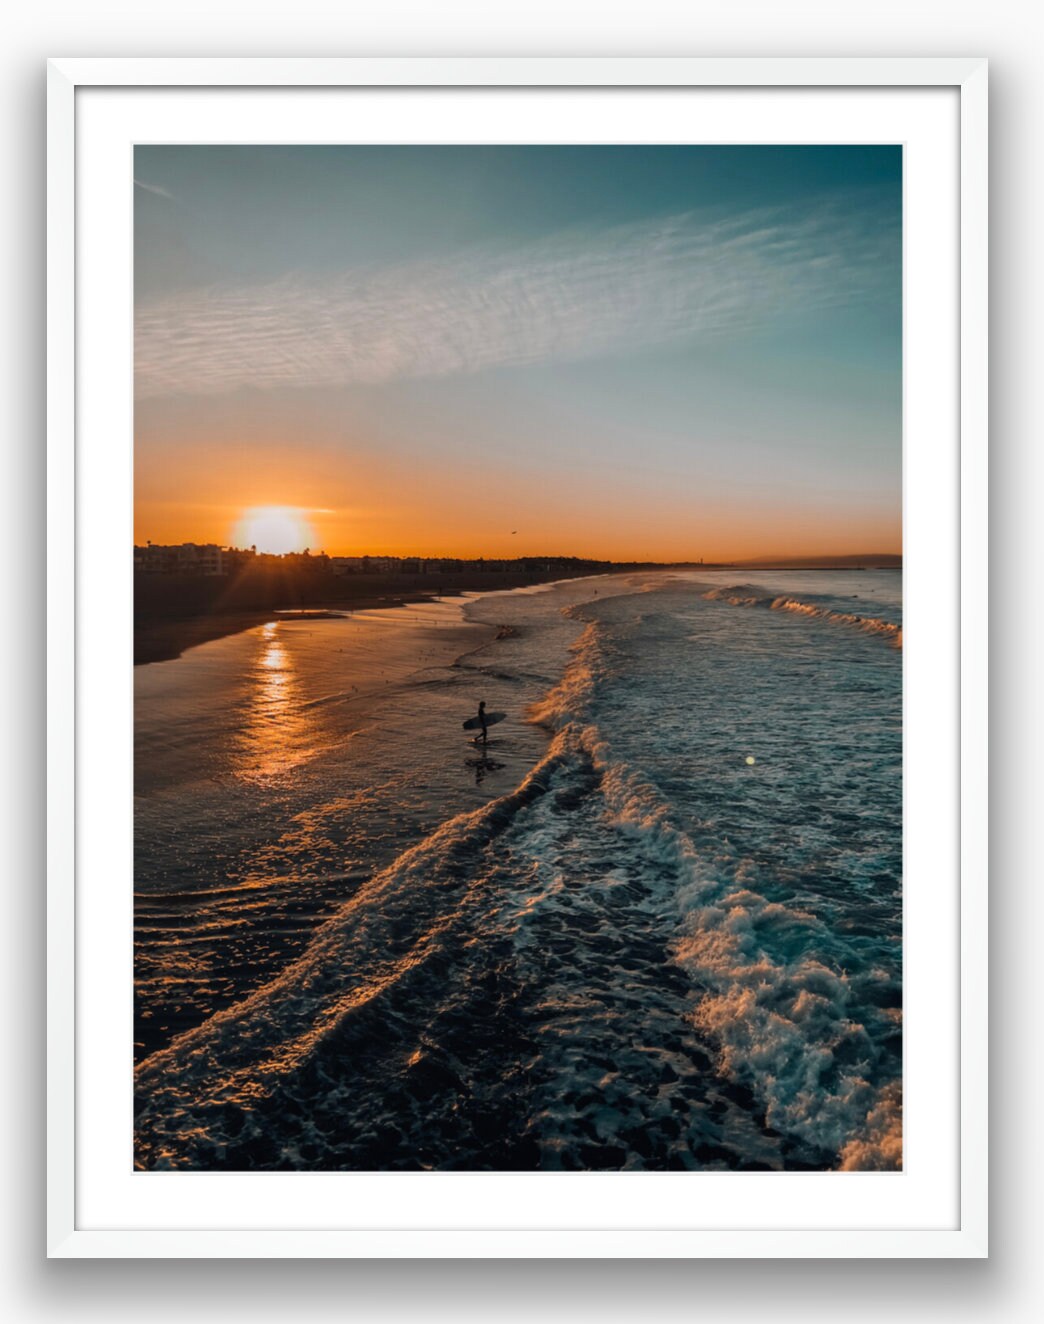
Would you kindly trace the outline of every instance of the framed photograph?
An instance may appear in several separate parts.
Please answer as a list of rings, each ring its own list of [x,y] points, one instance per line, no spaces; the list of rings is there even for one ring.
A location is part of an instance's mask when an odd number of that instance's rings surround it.
[[[61,1257],[981,1257],[986,1255],[986,61],[977,59],[488,59],[57,59],[48,65],[49,583],[49,1255]]]

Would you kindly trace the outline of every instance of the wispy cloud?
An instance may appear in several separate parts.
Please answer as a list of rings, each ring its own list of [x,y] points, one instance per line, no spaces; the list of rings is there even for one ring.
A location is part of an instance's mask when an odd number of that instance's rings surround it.
[[[168,190],[160,186],[134,178],[134,184],[146,191],[172,201],[176,201],[174,195]]]
[[[474,373],[488,368],[615,355],[687,338],[738,336],[776,325],[798,313],[880,296],[882,263],[895,263],[896,225],[869,224],[822,213],[798,218],[763,212],[728,221],[702,223],[690,215],[592,233],[572,232],[513,249],[490,246],[442,260],[340,272],[324,278],[298,272],[264,284],[208,287],[143,304],[136,315],[136,382],[139,395],[219,392],[238,388],[334,385]]]

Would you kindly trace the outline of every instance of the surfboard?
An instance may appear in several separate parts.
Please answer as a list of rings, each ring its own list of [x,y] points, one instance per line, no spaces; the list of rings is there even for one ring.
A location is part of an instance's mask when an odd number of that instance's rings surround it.
[[[488,727],[498,723],[506,718],[507,714],[502,712],[494,712],[485,714],[486,727]],[[472,730],[481,729],[482,724],[477,716],[464,721],[462,725],[465,730]]]

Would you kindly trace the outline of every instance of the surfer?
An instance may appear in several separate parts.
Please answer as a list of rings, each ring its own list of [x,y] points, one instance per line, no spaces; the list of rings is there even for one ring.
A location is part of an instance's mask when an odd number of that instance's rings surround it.
[[[504,719],[507,715],[502,712],[487,712],[485,701],[480,701],[477,715],[467,718],[462,724],[465,730],[480,732],[473,738],[473,744],[486,743],[488,738],[488,728]]]

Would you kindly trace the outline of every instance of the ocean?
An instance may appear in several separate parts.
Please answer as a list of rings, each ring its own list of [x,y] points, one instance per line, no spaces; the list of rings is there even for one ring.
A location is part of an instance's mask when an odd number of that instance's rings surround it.
[[[902,1164],[902,580],[899,571],[693,571],[593,577],[534,589],[321,619],[287,617],[135,670],[135,1162],[140,1168],[354,1170],[893,1170]],[[509,715],[481,746],[461,729],[480,701]]]

